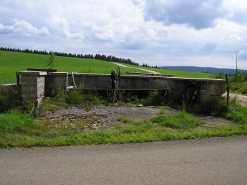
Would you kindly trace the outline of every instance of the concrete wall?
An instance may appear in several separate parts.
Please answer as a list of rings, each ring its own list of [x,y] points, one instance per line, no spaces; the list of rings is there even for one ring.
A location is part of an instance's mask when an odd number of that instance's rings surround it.
[[[185,101],[189,103],[191,101],[204,102],[218,100],[225,91],[225,80],[207,79],[179,78],[164,76],[130,75],[120,75],[120,83],[119,90],[167,90],[168,92],[169,99],[173,99],[179,101]],[[21,77],[22,104],[27,105],[31,104],[38,105],[42,102],[44,96],[56,95],[61,90],[65,92],[69,89],[69,87],[80,89],[91,90],[109,90],[111,87],[111,80],[110,75],[100,74],[91,74],[59,72],[53,72],[26,71],[17,73],[22,76]]]
[[[167,89],[168,84],[167,86],[166,78],[162,76],[154,76],[138,75],[140,76],[134,75],[121,75],[120,79],[120,83],[119,90],[123,89],[144,90],[148,89],[151,90],[156,90]],[[74,74],[68,73],[68,86],[74,86],[74,80],[77,87],[78,88],[88,90],[106,90],[111,88],[111,80],[110,75],[104,74],[92,74],[76,73],[72,73]]]
[[[149,90],[165,90],[168,88],[167,79],[166,77],[158,76],[142,76],[130,75],[120,76],[120,89],[124,89]]]
[[[211,101],[215,101],[220,99],[222,94],[225,92],[225,80],[217,79],[213,79],[185,78],[179,78],[171,77],[167,79],[168,85],[168,90],[169,96],[175,100],[179,100],[177,101],[183,100],[188,102],[189,100],[190,102],[193,95],[193,93],[196,100],[194,100],[202,103],[205,103]]]
[[[17,84],[15,83],[11,84],[1,84],[0,87],[0,94],[5,95],[11,93],[15,93],[17,90]]]
[[[72,75],[70,72],[68,75],[69,77],[69,81],[68,85],[70,86],[74,86],[74,81],[76,85],[77,87],[78,88],[88,90],[103,90],[110,89],[111,84],[111,80],[110,75],[102,74],[94,74],[76,73]],[[73,79],[74,77],[74,80]]]
[[[65,92],[67,91],[68,83],[68,73],[64,72],[51,72],[53,73],[48,73],[46,77],[45,78],[45,96],[51,96],[56,95],[58,94],[60,90]]]

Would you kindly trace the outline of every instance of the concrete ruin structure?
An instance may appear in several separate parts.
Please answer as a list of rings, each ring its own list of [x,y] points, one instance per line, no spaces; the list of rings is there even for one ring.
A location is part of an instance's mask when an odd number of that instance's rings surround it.
[[[181,101],[182,100],[188,103],[191,101],[195,101],[201,103],[206,103],[206,102],[219,100],[225,91],[225,80],[218,79],[184,78],[173,77],[172,75],[130,73],[125,75],[120,75],[119,80],[120,82],[117,90],[134,91],[150,91],[157,90],[167,92],[167,98]],[[62,89],[65,93],[71,89],[77,89],[79,88],[83,90],[106,91],[111,90],[111,79],[110,74],[94,74],[70,72],[59,72],[37,71],[21,71],[17,73],[17,86],[18,92],[21,96],[21,102],[23,106],[27,106],[31,104],[38,106],[43,101],[44,97],[56,94],[58,94]]]

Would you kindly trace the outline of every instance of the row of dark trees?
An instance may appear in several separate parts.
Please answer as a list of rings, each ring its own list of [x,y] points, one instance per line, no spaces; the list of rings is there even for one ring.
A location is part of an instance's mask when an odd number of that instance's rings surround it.
[[[109,55],[109,56],[98,54],[92,55],[94,54],[84,54],[86,55],[80,54],[76,54],[60,52],[53,52],[56,56],[68,57],[81,58],[95,59],[99,60],[115,62],[123,63],[128,64],[139,66],[139,64],[130,60],[130,59],[119,58],[114,56]],[[0,50],[8,51],[21,52],[27,53],[38,54],[49,55],[50,52],[51,52],[53,51],[48,52],[46,50],[44,51],[35,50],[23,49],[23,50],[21,49],[1,47]]]

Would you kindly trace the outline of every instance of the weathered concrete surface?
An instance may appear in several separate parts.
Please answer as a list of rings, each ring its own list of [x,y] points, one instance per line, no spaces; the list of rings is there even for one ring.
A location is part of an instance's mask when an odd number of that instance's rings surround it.
[[[5,94],[14,93],[16,90],[17,92],[17,84],[15,83],[11,84],[0,84],[0,94],[5,95]]]
[[[170,99],[186,102],[196,101],[202,103],[218,100],[225,91],[225,80],[209,79],[183,78],[177,78],[168,76],[164,76],[160,74],[148,76],[149,75],[121,75],[119,87],[120,90],[136,90],[134,91],[142,90],[154,90],[167,91]],[[54,72],[32,71],[17,72],[21,77],[22,104],[25,105],[31,105],[29,104],[39,105],[45,96],[55,95],[58,94],[60,90],[67,92],[69,87],[76,88],[83,90],[94,90],[98,91],[103,90],[107,91],[111,89],[111,80],[110,75],[104,74],[90,74],[71,72]]]
[[[130,184],[153,184],[181,184],[185,185],[212,184],[246,184],[247,180],[247,135],[240,137],[218,138],[192,140],[136,144],[102,145],[44,148],[0,150],[0,185],[30,184],[32,185],[53,184],[90,184],[88,185],[115,184],[123,185]]]
[[[219,79],[212,79],[192,78],[188,78],[168,77],[167,80],[169,90],[168,91],[171,98],[176,99],[181,99],[183,95],[183,97],[185,101],[191,100],[192,96],[195,95],[198,100],[202,103],[206,103],[211,101],[215,101],[220,99],[222,94],[225,92],[225,80]]]
[[[22,72],[17,72],[20,76],[21,74],[21,89],[22,105],[25,106],[36,106],[40,104],[43,101],[45,92],[45,77],[47,74],[47,72],[41,71],[20,71]]]

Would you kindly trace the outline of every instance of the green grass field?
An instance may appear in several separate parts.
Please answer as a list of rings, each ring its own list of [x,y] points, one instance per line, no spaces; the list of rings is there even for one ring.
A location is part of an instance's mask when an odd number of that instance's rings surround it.
[[[47,69],[48,65],[49,55],[33,54],[18,52],[0,51],[0,64],[1,68],[0,73],[0,84],[11,83],[16,82],[16,71],[24,71],[28,68],[38,68]],[[111,71],[117,69],[117,65],[110,62],[103,61],[92,59],[65,57],[56,56],[55,63],[55,68],[59,71],[69,72],[88,73],[93,73],[110,74]],[[130,68],[121,68],[121,73],[124,74],[127,72],[143,72],[143,71]]]
[[[138,68],[151,70],[162,74],[171,74],[175,76],[176,77],[182,77],[199,78],[212,78],[213,76],[214,75],[209,73],[195,72],[190,72],[182,71],[170,70],[155,68],[144,67],[138,66],[140,67],[136,67]],[[132,66],[127,64],[123,64],[127,66],[129,66],[133,67]]]
[[[48,68],[48,64],[49,56],[47,55],[35,54],[31,54],[27,53],[6,51],[0,51],[0,64],[1,68],[0,73],[0,84],[12,83],[16,81],[16,71],[23,71],[29,68]],[[59,71],[69,72],[88,73],[93,73],[110,74],[111,70],[116,70],[118,66],[110,62],[103,61],[92,59],[79,58],[65,57],[56,56],[55,63],[55,68]],[[153,70],[154,71],[164,74],[171,74],[177,77],[181,77],[204,78],[211,78],[212,74],[204,73],[186,72],[170,70],[159,69],[153,68],[140,67],[131,65],[127,65],[127,66]],[[121,67],[121,74],[125,74],[127,72],[131,72],[148,73],[146,71],[131,68]]]

